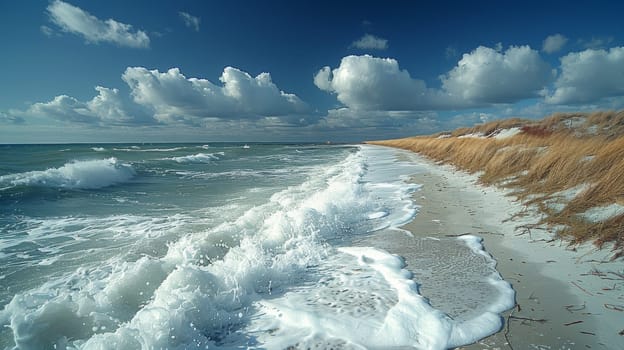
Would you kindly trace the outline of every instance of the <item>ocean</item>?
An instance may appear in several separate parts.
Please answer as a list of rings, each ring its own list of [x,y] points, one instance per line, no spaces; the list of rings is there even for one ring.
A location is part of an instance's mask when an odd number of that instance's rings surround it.
[[[418,288],[428,280],[416,280],[417,272],[427,271],[432,245],[414,245],[420,266],[406,266],[403,258],[377,247],[362,245],[366,237],[396,230],[419,214],[412,198],[418,190],[419,165],[410,152],[367,145],[257,144],[212,143],[208,144],[142,144],[0,145],[0,348],[7,349],[288,349],[391,348],[443,349],[470,343],[497,331],[503,324],[499,313],[513,306],[513,289],[496,273],[494,260],[482,248],[479,238],[470,236],[453,239],[453,244],[463,246],[480,266],[478,273],[462,272],[457,289],[448,295],[446,304],[463,303],[457,295],[475,293],[469,282],[487,280],[493,290],[478,295],[480,306],[469,306],[470,316],[463,317],[432,307]]]

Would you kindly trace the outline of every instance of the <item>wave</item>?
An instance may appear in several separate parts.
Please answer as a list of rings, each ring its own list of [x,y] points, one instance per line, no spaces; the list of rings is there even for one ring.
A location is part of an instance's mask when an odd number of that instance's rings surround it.
[[[185,147],[163,148],[154,148],[142,149],[138,146],[132,146],[129,148],[114,148],[115,151],[136,152],[172,152],[186,149],[189,147]]]
[[[206,230],[192,231],[171,243],[163,256],[144,256],[135,261],[120,261],[114,258],[93,268],[81,269],[29,292],[15,296],[0,314],[0,325],[11,325],[18,348],[50,348],[64,339],[71,339],[68,345],[80,348],[106,348],[106,344],[114,344],[122,348],[188,348],[194,345],[198,348],[217,347],[229,334],[242,329],[252,316],[252,303],[256,300],[284,290],[299,283],[297,276],[305,275],[308,267],[319,264],[329,253],[326,241],[350,232],[350,227],[373,209],[360,181],[363,170],[359,156],[350,155],[346,160],[327,169],[317,168],[313,177],[298,186],[289,187],[275,194],[264,204],[251,208],[236,219]]]
[[[373,345],[417,346],[421,348],[442,349],[466,343],[463,330],[472,331],[431,307],[418,293],[416,284],[400,258],[374,248],[348,248],[355,235],[367,233],[379,227],[394,227],[415,213],[410,200],[414,188],[395,180],[398,176],[389,171],[371,175],[364,149],[346,156],[339,164],[317,166],[303,183],[285,188],[274,194],[264,203],[247,210],[235,219],[202,229],[181,228],[182,234],[169,242],[166,252],[143,254],[133,262],[114,257],[91,268],[82,268],[33,290],[16,295],[0,314],[0,325],[11,328],[17,348],[32,349],[59,347],[87,349],[121,348],[128,349],[151,348],[288,348],[296,344],[301,347],[320,348]],[[392,186],[373,186],[373,179],[387,175],[394,180]],[[500,317],[494,312],[474,326],[495,324]],[[477,239],[466,241],[476,254],[482,254]],[[139,244],[149,244],[149,238],[143,238]],[[196,220],[194,215],[182,220]],[[170,230],[159,227],[158,232]]]
[[[118,151],[139,151],[142,149],[138,146],[131,146],[128,148],[113,148],[113,150]]]
[[[223,152],[219,152],[217,153],[200,153],[192,155],[183,156],[177,157],[167,158],[167,160],[171,160],[175,161],[179,163],[209,163],[213,161],[218,160],[226,154]]]
[[[119,183],[126,182],[137,174],[130,165],[121,163],[115,158],[112,157],[107,159],[78,161],[69,162],[58,168],[52,168],[41,171],[34,171],[0,176],[0,187],[6,189],[21,186],[31,186],[76,189],[96,189],[110,186]]]
[[[247,169],[242,169],[220,172],[198,171],[189,171],[169,170],[183,179],[203,179],[226,178],[232,179],[255,178],[283,178],[287,179],[294,173],[302,173],[309,170],[310,167],[291,167],[287,168],[282,168],[261,170]]]

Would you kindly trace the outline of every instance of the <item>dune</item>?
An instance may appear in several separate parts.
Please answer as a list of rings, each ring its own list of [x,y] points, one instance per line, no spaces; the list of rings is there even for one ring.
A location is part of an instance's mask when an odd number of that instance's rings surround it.
[[[366,143],[410,150],[421,155],[426,171],[414,180],[423,186],[413,197],[422,209],[413,221],[404,227],[417,238],[458,236],[469,233],[483,237],[486,249],[497,261],[497,269],[516,291],[516,306],[504,315],[505,325],[498,333],[462,349],[586,348],[603,349],[619,348],[624,340],[624,325],[621,321],[624,314],[624,172],[624,111],[609,112],[557,114],[538,120],[508,119],[426,136],[418,136],[392,140],[372,141]],[[405,257],[408,267],[418,261],[410,258],[410,238],[382,237],[376,244]],[[422,294],[435,305],[435,296],[423,286]]]
[[[545,225],[554,229],[557,235],[566,239],[572,244],[591,241],[600,247],[609,247],[613,252],[613,260],[622,257],[624,253],[624,169],[624,111],[609,111],[605,112],[555,114],[540,120],[511,119],[491,122],[471,127],[433,135],[381,141],[371,141],[367,143],[411,150],[438,162],[450,164],[463,171],[477,175],[480,183],[510,189],[510,194],[525,204],[538,207],[543,216],[534,226]]]

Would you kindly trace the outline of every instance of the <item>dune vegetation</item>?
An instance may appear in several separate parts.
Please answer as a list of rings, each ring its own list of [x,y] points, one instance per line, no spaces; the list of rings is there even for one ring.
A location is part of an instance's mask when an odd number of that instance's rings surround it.
[[[613,242],[614,259],[624,256],[624,110],[589,113],[561,113],[552,115],[540,120],[511,119],[496,121],[428,136],[419,136],[393,140],[375,141],[369,143],[411,150],[439,162],[451,164],[464,171],[478,174],[480,183],[510,188],[510,193],[524,203],[538,208],[544,215],[536,225],[554,227],[558,235],[574,244],[590,240],[600,247]]]

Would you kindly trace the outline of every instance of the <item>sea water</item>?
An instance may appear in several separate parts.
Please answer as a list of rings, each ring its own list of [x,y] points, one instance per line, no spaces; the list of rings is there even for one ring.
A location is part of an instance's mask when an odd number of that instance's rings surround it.
[[[356,244],[365,235],[381,235],[410,221],[419,211],[410,198],[420,186],[407,179],[418,176],[419,166],[407,152],[372,146],[346,145],[216,144],[96,145],[0,145],[0,349],[225,349],[258,348],[275,349],[374,348],[401,347],[423,349],[443,349],[471,343],[496,331],[503,325],[499,313],[513,305],[513,289],[496,273],[494,260],[484,251],[477,236],[454,240],[480,268],[463,271],[458,289],[446,296],[446,304],[462,309],[463,300],[456,295],[470,293],[476,284],[489,284],[492,290],[479,296],[467,317],[458,317],[448,310],[435,309],[417,288],[428,281],[416,279],[434,263],[426,254],[407,270],[403,258],[378,248]]]

